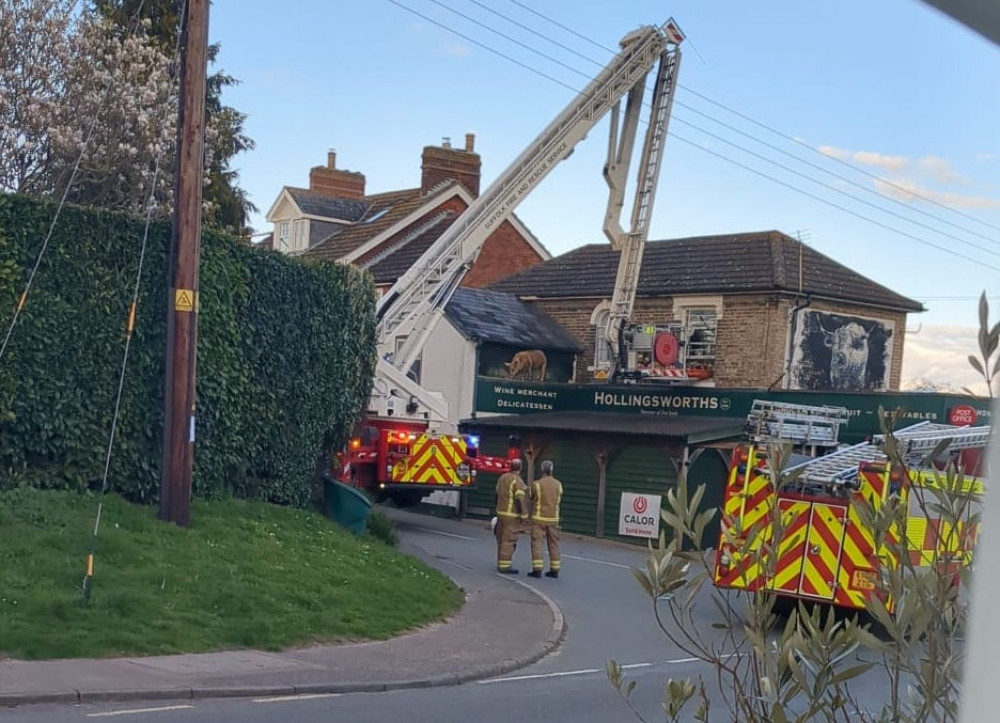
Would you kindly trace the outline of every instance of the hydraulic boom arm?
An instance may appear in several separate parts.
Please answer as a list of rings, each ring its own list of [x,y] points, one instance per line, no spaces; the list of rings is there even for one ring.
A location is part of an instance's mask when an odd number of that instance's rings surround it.
[[[441,413],[440,399],[429,393],[424,399],[401,389],[392,381],[409,372],[454,292],[488,238],[561,159],[566,159],[581,140],[627,94],[641,98],[641,90],[652,67],[661,60],[653,117],[646,140],[631,233],[626,235],[628,245],[636,234],[645,239],[672,94],[678,58],[676,46],[683,38],[673,19],[661,27],[647,26],[627,34],[621,41],[621,50],[600,74],[551,123],[390,289],[377,305],[379,354],[375,398],[407,394],[436,416]],[[621,157],[626,171],[627,157]],[[641,260],[641,241],[637,252]],[[611,131],[616,133],[617,119]]]

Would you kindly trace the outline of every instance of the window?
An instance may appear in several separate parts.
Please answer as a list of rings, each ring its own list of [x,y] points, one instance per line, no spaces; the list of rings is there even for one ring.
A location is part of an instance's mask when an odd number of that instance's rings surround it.
[[[307,245],[306,235],[308,222],[304,219],[294,220],[294,237],[292,245],[293,250],[299,251],[307,249]]]
[[[602,371],[607,372],[611,366],[611,349],[605,335],[610,313],[610,303],[605,301],[597,306],[592,314],[590,322],[594,329],[594,347],[595,351],[593,365],[590,369],[596,372]]]
[[[688,363],[699,363],[714,364],[716,348],[717,313],[715,308],[686,308],[684,322],[685,332],[688,340],[687,355]]]
[[[278,225],[278,232],[277,236],[278,244],[278,250],[286,251],[290,250],[291,237],[291,225],[289,221],[281,221]]]

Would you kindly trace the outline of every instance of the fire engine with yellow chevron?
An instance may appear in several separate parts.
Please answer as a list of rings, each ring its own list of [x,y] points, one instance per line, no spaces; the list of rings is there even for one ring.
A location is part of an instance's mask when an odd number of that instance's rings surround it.
[[[845,408],[807,406],[755,400],[748,421],[748,440],[733,451],[723,501],[720,537],[716,550],[714,581],[717,587],[754,592],[768,590],[783,598],[864,610],[873,594],[883,596],[884,582],[890,569],[900,567],[899,550],[903,550],[914,567],[943,566],[951,573],[970,561],[979,531],[975,513],[957,521],[940,520],[933,504],[923,504],[924,493],[947,478],[948,466],[974,508],[983,489],[985,449],[990,437],[990,426],[962,427],[924,421],[892,432],[896,453],[889,455],[885,434],[848,447],[838,444],[839,429],[849,418]],[[879,543],[866,510],[876,512],[890,502],[903,512],[903,520],[889,528]],[[790,446],[803,455],[778,474],[767,456]]]

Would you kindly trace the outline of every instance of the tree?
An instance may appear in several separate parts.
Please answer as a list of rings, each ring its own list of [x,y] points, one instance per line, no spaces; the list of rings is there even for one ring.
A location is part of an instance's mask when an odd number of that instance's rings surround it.
[[[239,185],[238,173],[231,167],[232,160],[240,153],[254,149],[255,144],[244,132],[245,114],[223,104],[221,97],[224,89],[239,84],[238,80],[221,70],[209,76],[206,94],[206,163],[203,196],[205,207],[204,224],[247,238],[252,230],[247,227],[248,214],[258,209],[249,201],[246,193]],[[111,22],[120,32],[125,32],[139,17],[146,22],[149,36],[168,57],[173,57],[178,44],[178,32],[180,28],[180,3],[176,0],[94,0],[93,5],[96,11]],[[220,48],[219,44],[212,44],[208,51],[209,62],[214,63]]]
[[[979,302],[979,328],[978,341],[981,358],[970,354],[968,359],[971,366],[985,379],[988,397],[993,397],[993,382],[1000,372],[1000,354],[996,353],[1000,345],[1000,321],[990,327],[989,322],[989,307],[985,291],[982,292]]]
[[[48,161],[50,148],[47,130],[47,118],[51,105],[58,103],[67,85],[67,74],[71,65],[70,52],[65,40],[73,31],[74,24],[72,12],[76,3],[71,0],[9,0],[0,6],[0,191],[19,193],[36,193]]]

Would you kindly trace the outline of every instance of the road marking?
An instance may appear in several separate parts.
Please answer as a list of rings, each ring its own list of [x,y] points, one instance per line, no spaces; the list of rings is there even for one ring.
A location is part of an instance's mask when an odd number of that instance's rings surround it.
[[[584,557],[562,553],[562,557],[609,566],[626,569],[630,569],[631,566]]]
[[[541,674],[495,678],[479,681],[479,684],[488,684],[502,682],[510,682],[539,679],[574,676],[602,672],[601,669],[583,669],[581,670],[569,671]]]
[[[305,694],[278,696],[264,698],[252,699],[251,703],[264,704],[268,703],[287,702],[321,699],[340,697],[343,694],[333,693],[318,693],[316,694]]]
[[[503,677],[494,678],[478,681],[479,684],[487,684],[542,679],[574,676],[605,672],[605,670],[595,668],[539,674]],[[671,665],[702,662],[699,658],[692,657],[667,660],[666,661],[637,663],[621,665],[621,669],[625,670],[651,667],[661,665]],[[733,657],[731,655],[727,655],[723,658]]]
[[[439,535],[449,537],[466,540],[476,540],[477,538],[445,532],[414,525],[413,528],[420,531]]]
[[[91,713],[86,714],[87,717],[107,717],[129,715],[159,712],[164,712],[181,710],[194,708],[192,705],[174,705],[170,706],[166,706],[145,708],[129,709]]]

